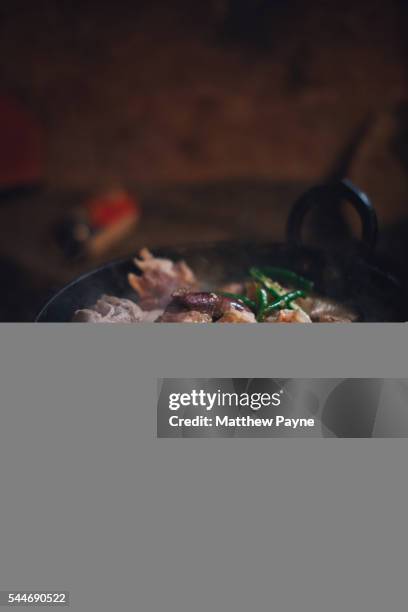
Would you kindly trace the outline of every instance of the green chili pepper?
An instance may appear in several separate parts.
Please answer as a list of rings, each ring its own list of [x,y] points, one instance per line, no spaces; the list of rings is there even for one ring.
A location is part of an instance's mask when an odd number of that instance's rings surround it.
[[[264,317],[264,313],[268,306],[268,295],[266,289],[260,286],[258,286],[256,290],[256,294],[258,306],[257,319],[258,321],[262,321]]]
[[[276,299],[280,297],[284,293],[284,289],[277,283],[265,275],[260,269],[254,267],[250,269],[250,273],[251,277],[261,283],[272,296]]]
[[[250,275],[255,279],[262,283],[265,287],[268,292],[276,299],[278,299],[285,295],[285,289],[277,282],[271,279],[258,268],[250,268]],[[296,303],[289,302],[285,305],[289,309],[293,309],[306,314],[304,310]]]
[[[256,268],[250,268],[250,275],[255,279],[262,283],[265,287],[268,292],[276,299],[278,299],[285,294],[285,289],[277,282],[271,279],[264,274],[260,269]],[[294,306],[291,304],[287,304],[288,309],[300,309],[300,307]]]
[[[311,291],[313,289],[314,283],[310,280],[292,271],[285,268],[275,267],[264,267],[260,272],[264,274],[290,284],[300,289],[303,289],[307,291]]]
[[[264,316],[267,316],[273,312],[274,310],[283,308],[291,302],[296,299],[305,296],[305,292],[302,290],[296,290],[287,293],[276,300],[267,307],[263,312]]]
[[[257,306],[255,302],[249,298],[243,295],[226,292],[222,292],[218,291],[217,293],[222,296],[231,298],[241,302],[247,306],[254,312],[256,312],[257,308]]]

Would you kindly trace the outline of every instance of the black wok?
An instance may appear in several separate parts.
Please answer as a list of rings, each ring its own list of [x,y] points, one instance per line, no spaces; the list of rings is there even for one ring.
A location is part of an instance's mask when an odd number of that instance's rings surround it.
[[[191,246],[155,249],[154,254],[175,260],[184,259],[194,271],[197,277],[212,289],[220,283],[239,280],[246,276],[250,267],[270,265],[285,267],[313,279],[317,292],[357,309],[361,321],[367,322],[380,321],[407,321],[404,291],[398,281],[376,264],[374,252],[377,236],[377,221],[374,209],[368,197],[347,180],[331,184],[319,185],[306,192],[294,205],[288,218],[286,243],[248,243],[226,242]],[[37,322],[66,322],[71,321],[76,309],[91,307],[103,293],[121,297],[136,298],[127,281],[128,272],[136,272],[132,259],[110,263],[73,281],[53,297],[44,307],[37,318]],[[303,246],[301,242],[301,230],[306,213],[315,205],[333,207],[343,201],[347,201],[355,208],[361,220],[362,228],[361,241],[337,248],[332,248],[324,250]]]

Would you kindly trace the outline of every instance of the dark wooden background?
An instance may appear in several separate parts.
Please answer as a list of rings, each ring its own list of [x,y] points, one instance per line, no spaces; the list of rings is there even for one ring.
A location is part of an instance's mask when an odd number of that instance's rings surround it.
[[[44,297],[57,287],[102,261],[68,262],[56,248],[53,228],[56,222],[85,197],[121,186],[142,199],[143,218],[135,233],[104,255],[103,260],[135,252],[139,246],[246,237],[281,239],[290,203],[305,187],[343,171],[369,193],[376,204],[384,237],[382,249],[400,262],[406,257],[405,219],[408,199],[406,102],[407,98],[406,10],[404,2],[379,0],[333,3],[318,1],[217,1],[196,4],[185,0],[128,2],[38,0],[35,4],[14,0],[0,6],[0,96],[8,96],[28,111],[41,136],[41,150],[37,152],[42,188],[35,194],[0,200],[0,279],[4,296],[0,308],[0,320],[30,320]],[[8,152],[0,147],[0,168],[8,163]]]

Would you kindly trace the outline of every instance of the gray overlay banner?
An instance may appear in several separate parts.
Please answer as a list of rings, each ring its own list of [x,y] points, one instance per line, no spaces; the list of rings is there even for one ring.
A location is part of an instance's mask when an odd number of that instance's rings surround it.
[[[67,589],[70,593],[70,609],[76,612],[248,612],[293,611],[334,612],[405,612],[407,603],[408,532],[406,528],[408,497],[408,448],[406,439],[267,439],[186,439],[181,443],[156,437],[157,378],[315,378],[408,378],[408,326],[387,324],[286,326],[68,325],[4,324],[0,326],[0,590]]]

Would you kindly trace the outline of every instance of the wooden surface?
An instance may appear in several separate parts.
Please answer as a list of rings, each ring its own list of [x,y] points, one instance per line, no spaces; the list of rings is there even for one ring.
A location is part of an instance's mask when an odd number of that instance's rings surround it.
[[[221,39],[222,26],[214,21],[210,2],[129,0],[118,2],[56,2],[52,0],[25,2],[2,0],[0,27],[0,80],[2,92],[15,96],[35,115],[43,129],[46,146],[46,183],[60,189],[90,189],[125,183],[210,181],[253,176],[276,180],[316,181],[330,169],[338,154],[359,124],[368,116],[392,107],[407,96],[406,30],[401,1],[371,0],[328,2],[322,0],[269,2],[278,9],[270,12],[262,27],[267,38],[265,48],[245,44],[245,36],[235,40]]]

